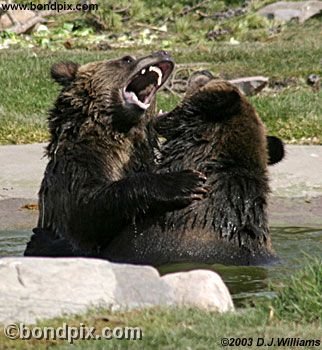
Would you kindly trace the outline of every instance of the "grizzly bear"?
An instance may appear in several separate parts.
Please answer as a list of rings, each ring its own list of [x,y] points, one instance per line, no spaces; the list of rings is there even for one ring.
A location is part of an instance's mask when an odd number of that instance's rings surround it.
[[[99,250],[91,251],[85,246],[81,251],[68,234],[60,234],[60,239],[51,240],[47,227],[38,227],[29,245],[29,252],[33,255],[67,256],[72,255],[89,255],[108,259],[112,261],[159,265],[171,262],[187,261],[241,265],[259,264],[271,262],[276,258],[271,246],[271,240],[267,220],[266,203],[269,190],[267,172],[267,165],[276,163],[282,159],[284,152],[282,143],[278,138],[265,136],[265,129],[254,109],[236,87],[224,81],[215,81],[209,72],[194,75],[191,77],[186,95],[181,104],[172,111],[157,118],[153,125],[166,140],[162,147],[162,158],[157,170],[151,156],[145,157],[141,167],[151,169],[157,173],[159,179],[170,174],[183,174],[185,169],[198,169],[198,181],[190,198],[189,205],[195,199],[199,199],[208,191],[205,198],[188,206],[186,201],[180,210],[166,211],[159,207],[142,214],[132,213],[132,219],[121,225],[108,242],[99,244],[103,237],[93,233],[93,241],[97,236]],[[152,127],[149,123],[148,145],[155,147],[156,139]],[[123,205],[128,212],[127,201],[131,196],[126,194],[119,203],[119,216]],[[206,188],[202,186],[203,173],[207,175]],[[140,191],[147,191],[144,186],[133,191],[138,196]],[[83,211],[83,215],[88,219],[95,217]],[[93,202],[86,203],[91,214],[92,207]],[[125,191],[132,191],[133,182]],[[172,192],[178,191],[174,183]],[[77,231],[74,237],[77,243]],[[90,185],[95,188],[95,182]],[[107,226],[104,230],[109,231]]]
[[[283,144],[278,138],[270,137],[266,138],[265,128],[255,110],[238,88],[227,82],[215,80],[209,74],[201,73],[193,76],[190,80],[186,95],[180,105],[170,112],[157,118],[155,124],[156,129],[166,140],[162,147],[162,156],[159,170],[164,173],[181,171],[187,168],[196,169],[207,176],[206,186],[208,190],[206,198],[178,211],[169,212],[151,222],[147,221],[137,229],[135,236],[125,233],[114,240],[101,255],[112,260],[159,265],[171,262],[193,262],[216,263],[234,265],[254,265],[272,262],[277,258],[272,248],[267,218],[267,200],[269,189],[267,165],[277,163],[283,156]]]
[[[161,51],[139,59],[127,56],[120,59],[90,63],[81,66],[72,62],[57,63],[52,67],[51,74],[54,80],[62,85],[62,89],[49,116],[50,141],[47,150],[48,163],[39,193],[39,219],[35,234],[27,246],[25,255],[65,256],[70,255],[100,256],[116,237],[124,235],[135,236],[138,224],[148,217],[148,221],[167,212],[183,208],[202,198],[206,191],[203,187],[206,178],[202,173],[192,170],[183,170],[162,174],[156,173],[155,154],[157,139],[151,123],[156,92],[165,82],[172,71],[174,64],[167,52]]]

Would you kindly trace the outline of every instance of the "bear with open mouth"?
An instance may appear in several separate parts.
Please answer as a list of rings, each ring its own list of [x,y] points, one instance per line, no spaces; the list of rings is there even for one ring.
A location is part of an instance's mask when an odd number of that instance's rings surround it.
[[[49,123],[50,139],[46,154],[49,159],[39,193],[39,218],[37,228],[26,249],[25,255],[56,256],[81,255],[88,256],[100,256],[115,238],[122,235],[125,230],[127,235],[135,234],[137,224],[146,217],[150,219],[166,212],[183,208],[202,198],[206,191],[203,186],[206,179],[202,173],[192,170],[185,170],[163,174],[156,173],[154,149],[157,145],[157,137],[151,125],[151,119],[154,114],[155,94],[168,78],[173,69],[174,62],[166,52],[161,51],[139,59],[127,56],[120,59],[90,63],[80,66],[72,62],[64,62],[56,64],[52,67],[51,74],[54,80],[62,85],[62,89],[48,118]]]

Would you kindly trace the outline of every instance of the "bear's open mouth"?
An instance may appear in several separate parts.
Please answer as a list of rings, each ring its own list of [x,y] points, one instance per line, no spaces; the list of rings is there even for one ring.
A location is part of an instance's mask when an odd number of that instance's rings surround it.
[[[127,103],[134,104],[141,108],[141,109],[146,110],[150,105],[151,101],[153,97],[157,91],[165,82],[168,78],[172,71],[173,67],[173,63],[169,61],[163,61],[152,65],[149,65],[143,68],[132,78],[123,91],[124,98]]]

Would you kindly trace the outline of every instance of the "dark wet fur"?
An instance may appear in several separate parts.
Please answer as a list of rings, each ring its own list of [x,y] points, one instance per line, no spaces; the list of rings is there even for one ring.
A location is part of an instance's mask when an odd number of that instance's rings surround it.
[[[158,119],[155,126],[160,134],[167,138],[162,148],[162,158],[157,171],[167,175],[155,174],[152,151],[156,140],[153,131],[144,138],[145,142],[136,145],[132,164],[122,185],[110,196],[105,192],[98,191],[99,196],[89,196],[106,171],[111,172],[115,163],[115,155],[109,157],[107,163],[100,163],[106,154],[101,154],[89,168],[103,171],[98,177],[94,171],[87,176],[91,180],[86,186],[74,187],[76,198],[74,210],[74,236],[64,231],[63,227],[56,231],[63,232],[53,249],[69,245],[71,255],[85,255],[101,257],[114,261],[158,265],[173,262],[188,261],[242,265],[269,263],[276,258],[272,248],[267,219],[267,198],[269,191],[267,172],[268,156],[265,130],[255,111],[238,89],[225,82],[210,81],[204,86],[198,86],[196,93],[186,97],[180,105],[171,112]],[[199,173],[190,183],[181,171],[185,169],[195,169],[207,175],[206,186],[209,192],[206,198],[180,210],[168,211],[180,206],[172,205],[179,189],[181,208],[193,201],[187,196],[189,202],[183,203],[182,188],[186,186],[187,193],[191,194],[191,188],[203,189],[203,182]],[[82,149],[78,156],[87,164],[92,164],[92,155]],[[91,235],[83,235],[81,231],[85,222],[90,222]],[[66,185],[73,186],[78,169],[65,179],[74,179]],[[81,206],[84,197],[93,199]],[[149,151],[141,153],[142,144]],[[99,141],[104,136],[99,134]],[[108,188],[114,187],[109,183]]]

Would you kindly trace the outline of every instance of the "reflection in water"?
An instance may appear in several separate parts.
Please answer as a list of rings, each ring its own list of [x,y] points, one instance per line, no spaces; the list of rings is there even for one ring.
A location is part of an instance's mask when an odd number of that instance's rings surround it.
[[[279,263],[268,266],[246,267],[215,265],[188,263],[173,264],[160,267],[159,270],[161,274],[182,271],[188,271],[194,269],[209,269],[217,272],[222,276],[234,298],[235,303],[238,305],[244,300],[249,300],[250,297],[271,296],[268,290],[268,284],[272,281],[277,281],[281,280],[300,268],[305,262],[307,256],[322,258],[322,230],[306,228],[286,227],[288,228],[273,228],[271,229],[274,248],[281,260]],[[4,231],[0,232],[0,256],[22,256],[26,244],[31,234],[30,230],[22,231]]]

